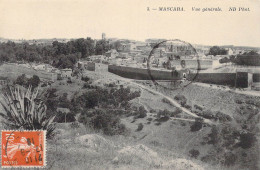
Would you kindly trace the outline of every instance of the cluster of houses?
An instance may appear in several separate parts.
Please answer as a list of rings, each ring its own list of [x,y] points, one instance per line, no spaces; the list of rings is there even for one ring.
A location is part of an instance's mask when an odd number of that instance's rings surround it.
[[[151,53],[154,58],[152,62],[152,66],[158,67],[165,68],[165,64],[169,63],[168,60],[172,61],[177,60],[184,60],[190,63],[194,62],[189,60],[196,60],[198,59],[202,61],[204,69],[211,68],[215,67],[220,65],[219,60],[225,57],[230,57],[228,56],[235,55],[254,50],[250,48],[238,47],[230,45],[226,46],[220,46],[227,51],[227,55],[219,55],[215,56],[211,55],[208,55],[210,50],[211,46],[197,45],[193,45],[191,46],[185,43],[177,43],[173,44],[171,41],[167,41],[163,39],[148,39],[144,42],[134,41],[128,41],[122,40],[122,44],[121,42],[117,49],[112,49],[108,51],[104,54],[103,60],[107,61],[111,64],[121,65],[142,67],[146,67],[145,63],[148,57]],[[165,42],[160,44],[157,48],[153,49],[152,47],[161,42]],[[110,41],[116,41],[115,39]]]

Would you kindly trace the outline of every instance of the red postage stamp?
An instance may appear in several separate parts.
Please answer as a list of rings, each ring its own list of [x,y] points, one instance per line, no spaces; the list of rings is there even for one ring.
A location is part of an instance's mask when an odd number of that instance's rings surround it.
[[[45,167],[46,165],[46,157],[45,159],[46,153],[46,142],[45,144],[46,138],[46,131],[2,131],[1,136],[1,160],[2,168],[15,167]]]

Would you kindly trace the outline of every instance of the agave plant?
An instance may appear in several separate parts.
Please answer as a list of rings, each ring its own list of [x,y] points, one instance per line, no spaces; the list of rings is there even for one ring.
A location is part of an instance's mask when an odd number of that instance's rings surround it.
[[[18,87],[9,87],[6,92],[2,94],[2,101],[0,98],[0,102],[5,113],[0,113],[0,114],[4,119],[3,123],[9,128],[13,129],[36,130],[47,130],[47,137],[51,137],[55,128],[55,124],[53,122],[55,116],[46,117],[46,112],[47,108],[41,99],[37,98],[39,89],[33,91],[31,86],[26,90],[22,90]]]

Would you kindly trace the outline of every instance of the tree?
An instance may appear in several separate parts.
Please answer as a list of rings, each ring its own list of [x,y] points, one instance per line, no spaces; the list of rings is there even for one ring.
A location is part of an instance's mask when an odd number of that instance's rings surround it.
[[[97,40],[96,49],[95,51],[97,55],[102,55],[109,50],[110,50],[110,48],[109,43],[105,40],[99,40],[98,42]]]
[[[27,79],[25,74],[21,74],[23,75],[17,77],[17,78],[14,82],[14,84],[17,84],[25,87],[26,85],[27,87],[28,77]]]
[[[219,63],[229,63],[231,60],[229,58],[225,57],[221,59],[220,58]]]
[[[40,78],[36,75],[33,75],[33,77],[29,79],[27,84],[32,86],[32,88],[33,90],[36,86],[37,88],[40,82]]]
[[[251,52],[246,52],[241,55],[237,55],[234,61],[231,61],[238,65],[247,65],[256,66],[260,66],[260,54],[259,54],[254,51],[249,51]]]
[[[114,41],[116,42],[112,43],[111,48],[116,49],[118,52],[120,49],[121,45],[122,45],[120,41]]]
[[[209,55],[215,55],[213,56],[220,55],[226,55],[227,54],[227,50],[223,49],[225,48],[221,48],[218,46],[215,46],[211,47],[209,51]]]

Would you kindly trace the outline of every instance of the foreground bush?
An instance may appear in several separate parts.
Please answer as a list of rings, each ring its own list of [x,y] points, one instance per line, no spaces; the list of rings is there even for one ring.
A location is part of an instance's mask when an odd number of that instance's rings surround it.
[[[19,89],[19,87],[9,87],[9,88],[6,93],[3,94],[3,97],[4,101],[0,102],[5,113],[0,113],[0,114],[4,119],[4,123],[7,127],[8,128],[12,129],[37,130],[47,130],[47,137],[51,137],[55,128],[53,121],[55,117],[55,116],[46,117],[46,112],[47,108],[46,105],[41,101],[42,100],[37,98],[38,94],[38,90],[32,91],[32,89],[30,86],[26,92]]]
[[[198,130],[202,129],[203,124],[203,120],[199,118],[196,118],[194,124],[193,123],[190,127],[191,132],[200,131]]]
[[[90,80],[90,78],[86,76],[84,78],[82,75],[81,80],[87,82]]]
[[[127,130],[126,129],[125,125],[120,123],[120,121],[119,117],[105,110],[98,109],[96,110],[83,111],[79,118],[79,122],[84,124],[86,127],[87,128],[91,128],[98,131],[102,131],[105,135],[110,135],[125,134]]]
[[[138,127],[136,130],[137,131],[141,131],[143,129],[143,125],[144,124],[140,123],[139,122]]]
[[[136,111],[132,113],[134,115],[134,119],[143,118],[147,116],[147,112],[145,108],[143,107],[145,106],[140,106]]]
[[[190,157],[195,158],[197,158],[199,156],[200,152],[198,150],[194,149],[190,150],[189,153]]]

